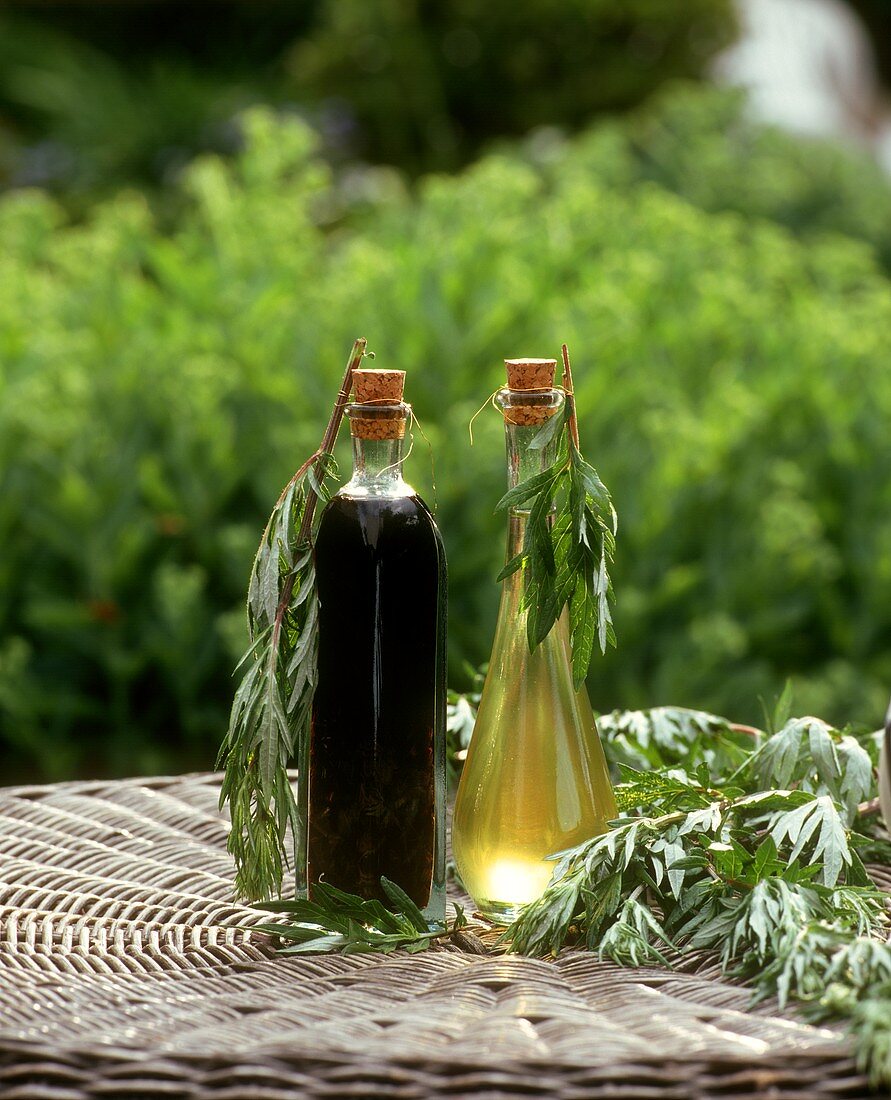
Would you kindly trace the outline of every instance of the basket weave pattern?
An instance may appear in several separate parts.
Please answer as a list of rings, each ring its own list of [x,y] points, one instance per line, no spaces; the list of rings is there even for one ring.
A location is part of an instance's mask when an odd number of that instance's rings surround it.
[[[729,982],[707,960],[685,960],[683,971],[624,970],[581,951],[566,951],[554,962],[466,951],[452,944],[420,955],[276,957],[269,938],[244,929],[267,916],[232,902],[231,864],[225,850],[227,824],[217,809],[219,776],[199,775],[177,778],[10,788],[0,792],[0,1097],[51,1100],[169,1095],[254,1100],[293,1097],[555,1096],[561,1098],[763,1096],[788,1099],[867,1096],[866,1082],[853,1065],[844,1035],[779,1015],[773,1002],[751,1007],[749,992]]]

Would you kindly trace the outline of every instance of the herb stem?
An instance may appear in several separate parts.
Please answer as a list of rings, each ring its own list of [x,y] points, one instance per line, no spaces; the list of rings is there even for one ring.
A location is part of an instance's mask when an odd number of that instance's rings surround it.
[[[735,731],[750,735],[754,738],[762,736],[763,732],[756,727],[738,723],[729,723],[729,728]]]
[[[352,386],[352,376],[365,354],[367,343],[366,338],[358,338],[354,344],[332,412],[318,451],[301,469],[298,475],[314,463],[317,484],[323,475],[324,465],[334,446]],[[307,492],[303,516],[295,544],[299,546],[308,541],[318,497],[315,488],[311,485]],[[292,573],[284,582],[276,613],[273,631],[273,650],[274,652],[283,620],[291,601],[295,577]]]
[[[877,797],[858,804],[857,810],[857,817],[864,818],[874,816],[881,812],[880,799]]]
[[[571,438],[576,450],[580,451],[580,444],[574,394],[573,381],[567,344],[564,343],[561,348],[563,367],[562,386],[564,391],[567,408],[567,419]]]
[[[333,408],[331,416],[320,445],[315,471],[317,480],[321,477],[323,464],[332,451],[337,437],[352,386],[352,377],[366,353],[367,340],[359,337],[354,343],[350,358]],[[298,545],[308,538],[318,497],[314,488],[310,487],[307,496],[304,514],[297,538]]]

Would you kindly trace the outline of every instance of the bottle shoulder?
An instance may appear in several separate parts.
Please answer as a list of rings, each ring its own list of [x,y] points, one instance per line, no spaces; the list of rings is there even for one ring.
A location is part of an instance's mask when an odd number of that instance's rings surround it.
[[[431,510],[423,498],[412,489],[404,494],[396,495],[375,495],[351,492],[347,485],[328,500],[321,512],[321,520],[330,515],[365,517],[378,516],[384,517],[391,516],[412,519],[427,520],[431,526],[436,527],[436,521]]]
[[[432,513],[422,498],[415,494],[399,497],[354,496],[342,490],[328,501],[321,514],[315,541],[317,551],[333,543],[355,543],[382,552],[386,549],[406,550],[413,546],[421,550],[424,546],[435,547],[437,556],[444,562],[444,550],[441,536]]]

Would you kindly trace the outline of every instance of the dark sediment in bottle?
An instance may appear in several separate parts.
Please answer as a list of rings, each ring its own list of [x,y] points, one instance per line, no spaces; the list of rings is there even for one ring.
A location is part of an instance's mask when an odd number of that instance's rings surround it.
[[[436,800],[435,747],[436,707],[444,686],[437,683],[442,663],[436,658],[444,625],[440,601],[445,592],[444,555],[440,537],[429,511],[417,496],[386,498],[337,496],[325,507],[315,545],[319,610],[318,680],[314,701],[309,760],[308,882],[321,881],[368,898],[383,898],[379,879],[383,875],[399,884],[421,908],[428,903],[433,875]]]

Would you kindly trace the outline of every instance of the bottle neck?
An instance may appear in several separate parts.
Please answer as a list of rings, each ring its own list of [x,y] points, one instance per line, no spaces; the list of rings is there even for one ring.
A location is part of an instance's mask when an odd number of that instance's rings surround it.
[[[527,479],[543,472],[556,461],[560,434],[552,420],[560,415],[565,400],[562,390],[524,392],[504,389],[496,396],[497,403],[504,413],[507,461],[508,487],[512,489]],[[529,512],[529,507],[511,510],[516,513]]]
[[[505,422],[508,488],[512,489],[528,478],[542,472],[554,459],[554,448],[530,449],[530,445],[540,429],[540,425],[534,428]],[[525,503],[522,507],[512,507],[509,511],[506,555],[504,560],[509,561],[522,551],[526,522],[530,509]],[[509,580],[519,584],[522,571],[517,571]]]
[[[371,497],[400,497],[410,495],[413,491],[403,478],[404,439],[370,439],[353,436],[353,475],[341,491],[344,495]]]
[[[556,457],[556,444],[552,441],[541,447],[533,445],[543,425],[525,426],[505,422],[508,489],[512,489],[529,478],[541,473],[554,463]],[[523,510],[528,512],[529,508],[525,504]]]
[[[504,413],[508,480],[508,488],[512,489],[527,479],[543,472],[556,461],[559,448],[559,429],[551,420],[560,415],[565,400],[562,390],[537,391],[533,394],[504,389],[497,396],[497,403]],[[521,553],[530,504],[510,508],[509,515],[506,560],[510,560]],[[508,588],[520,585],[522,573],[517,570],[505,583],[505,599]]]

